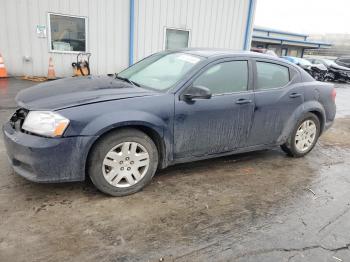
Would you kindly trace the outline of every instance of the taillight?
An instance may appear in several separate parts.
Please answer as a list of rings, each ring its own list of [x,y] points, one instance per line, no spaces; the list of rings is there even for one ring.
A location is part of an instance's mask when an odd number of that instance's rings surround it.
[[[333,101],[335,101],[336,95],[336,90],[334,87],[331,94]]]

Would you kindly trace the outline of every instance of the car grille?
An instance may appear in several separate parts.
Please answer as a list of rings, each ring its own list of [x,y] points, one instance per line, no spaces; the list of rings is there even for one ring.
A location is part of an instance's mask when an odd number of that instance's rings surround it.
[[[11,126],[17,131],[22,131],[22,126],[25,119],[29,111],[27,109],[21,108],[17,110],[16,111],[12,116],[9,121]]]

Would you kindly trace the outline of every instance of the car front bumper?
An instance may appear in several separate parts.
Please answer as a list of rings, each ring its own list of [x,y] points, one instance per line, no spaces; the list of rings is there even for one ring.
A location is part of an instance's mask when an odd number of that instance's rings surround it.
[[[89,136],[83,136],[60,138],[47,138],[23,133],[14,130],[10,124],[6,123],[3,127],[4,139],[5,145],[10,162],[15,172],[25,178],[31,181],[45,183],[49,183],[75,181],[81,181],[85,179],[85,162],[88,149],[93,137]]]

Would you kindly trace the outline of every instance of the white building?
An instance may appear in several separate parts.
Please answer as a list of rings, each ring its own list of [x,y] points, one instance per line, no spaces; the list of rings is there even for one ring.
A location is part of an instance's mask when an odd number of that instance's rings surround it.
[[[255,8],[255,0],[0,0],[0,52],[3,56],[8,72],[12,75],[21,75],[42,76],[47,74],[49,57],[53,58],[55,69],[58,76],[72,76],[72,62],[76,61],[76,55],[80,52],[88,52],[92,54],[90,61],[92,74],[102,74],[118,72],[122,69],[157,51],[174,48],[185,47],[200,47],[225,48],[238,50],[249,49]]]

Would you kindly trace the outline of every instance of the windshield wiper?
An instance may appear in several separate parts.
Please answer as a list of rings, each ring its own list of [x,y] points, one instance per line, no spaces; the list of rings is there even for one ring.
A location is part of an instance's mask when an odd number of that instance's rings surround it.
[[[128,79],[129,78],[126,78],[118,76],[118,74],[115,74],[115,78],[122,80],[129,83],[135,87],[137,87],[135,86],[139,87],[141,86],[137,83]]]

